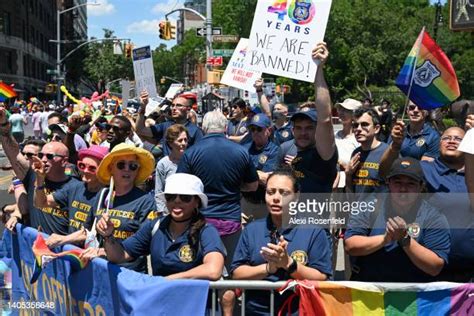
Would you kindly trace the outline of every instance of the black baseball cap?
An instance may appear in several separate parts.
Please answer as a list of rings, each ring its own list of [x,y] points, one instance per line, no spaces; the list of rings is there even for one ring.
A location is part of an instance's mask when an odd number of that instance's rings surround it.
[[[394,176],[400,175],[404,175],[412,178],[420,182],[424,182],[424,174],[420,164],[419,160],[415,159],[411,157],[406,157],[402,158],[395,160],[391,167],[390,172],[386,179],[388,179]]]

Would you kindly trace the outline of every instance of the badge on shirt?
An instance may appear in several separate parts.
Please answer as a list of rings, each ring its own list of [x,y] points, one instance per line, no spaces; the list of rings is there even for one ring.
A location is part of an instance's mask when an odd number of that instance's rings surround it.
[[[245,126],[241,126],[243,127],[240,127],[239,132],[243,134],[244,133],[248,130],[247,129]]]
[[[262,154],[262,155],[259,156],[259,163],[261,164],[265,164],[265,161],[266,163],[268,157],[267,156]]]
[[[422,147],[426,142],[424,138],[423,137],[419,139],[418,139],[416,143],[417,148],[418,147]]]
[[[183,245],[179,250],[179,260],[180,258],[181,262],[188,263],[193,261],[194,257],[194,252],[190,246],[191,245]]]
[[[283,138],[288,138],[289,134],[290,133],[286,130],[282,132],[281,135]]]
[[[413,238],[417,238],[419,236],[420,232],[420,225],[417,223],[411,223],[413,224],[409,224],[407,228],[408,235]]]
[[[306,265],[308,260],[308,256],[306,252],[301,250],[296,250],[292,252],[290,256],[294,260],[300,264],[305,265]]]

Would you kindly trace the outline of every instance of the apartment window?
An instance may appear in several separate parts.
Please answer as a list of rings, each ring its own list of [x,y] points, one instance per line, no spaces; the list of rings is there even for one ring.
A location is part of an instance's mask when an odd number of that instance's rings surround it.
[[[4,11],[0,13],[0,33],[2,33],[6,35],[10,35],[11,33],[11,24],[10,13],[5,11]]]

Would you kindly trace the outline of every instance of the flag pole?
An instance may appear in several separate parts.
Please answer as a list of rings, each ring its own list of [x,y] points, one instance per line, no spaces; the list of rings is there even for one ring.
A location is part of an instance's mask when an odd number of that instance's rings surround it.
[[[424,25],[418,37],[418,45],[417,50],[415,56],[414,64],[410,81],[409,89],[408,89],[406,101],[402,115],[402,123],[404,119],[404,118],[408,105],[410,101],[410,96],[413,84],[414,78],[414,74],[416,69],[417,61],[419,54],[425,30],[425,26]]]

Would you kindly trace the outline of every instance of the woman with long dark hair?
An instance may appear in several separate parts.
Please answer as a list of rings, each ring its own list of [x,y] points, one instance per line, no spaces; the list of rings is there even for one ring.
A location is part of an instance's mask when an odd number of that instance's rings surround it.
[[[163,276],[169,279],[195,279],[218,280],[221,276],[224,264],[225,249],[219,237],[217,230],[211,225],[207,224],[199,209],[207,206],[207,197],[203,192],[204,187],[200,179],[193,175],[180,173],[172,175],[167,179],[164,192],[159,197],[166,199],[166,204],[170,214],[163,218],[156,219],[146,224],[135,234],[121,244],[113,239],[114,226],[107,214],[103,215],[97,225],[97,232],[105,238],[105,250],[108,260],[115,263],[122,263],[140,256],[151,254],[151,262],[153,275]]]

